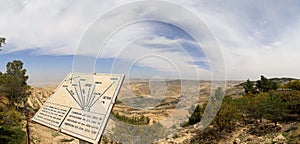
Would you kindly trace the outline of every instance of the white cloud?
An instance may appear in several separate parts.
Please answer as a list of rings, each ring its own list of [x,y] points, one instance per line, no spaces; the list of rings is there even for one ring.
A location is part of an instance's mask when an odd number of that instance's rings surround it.
[[[157,24],[153,27],[149,26],[149,23],[145,22],[131,25],[126,27],[126,29],[122,29],[116,33],[107,41],[105,45],[102,49],[98,56],[100,58],[113,58],[118,59],[114,64],[114,68],[125,68],[129,71],[133,65],[151,68],[162,72],[169,73],[168,78],[180,78],[197,79],[197,71],[201,79],[209,79],[210,75],[209,70],[205,70],[201,65],[192,63],[195,62],[202,62],[206,63],[207,59],[203,55],[198,57],[194,57],[190,56],[190,52],[188,52],[186,46],[185,48],[180,45],[183,43],[187,43],[196,44],[189,40],[181,39],[169,39],[165,37],[156,35],[153,29],[158,29],[164,32],[164,30],[156,27],[162,24]],[[91,51],[98,51],[97,46],[95,50],[89,49],[91,54],[94,53]],[[118,61],[126,61],[126,64]]]
[[[298,1],[235,1],[230,1],[226,2],[217,0],[209,1],[200,1],[192,0],[191,1],[174,1],[184,6],[203,19],[213,32],[220,43],[225,61],[228,79],[233,79],[258,78],[261,73],[267,76],[287,76],[300,77],[298,65],[300,65],[299,55],[300,35],[300,5]],[[10,52],[31,49],[37,54],[63,55],[67,54],[72,55],[84,33],[93,22],[101,15],[113,8],[133,1],[122,1],[118,0],[106,1],[98,1],[94,0],[90,1],[69,0],[65,1],[53,0],[36,1],[38,0],[16,1],[4,0],[0,2],[1,7],[0,12],[0,35],[7,37],[7,45],[3,52]],[[176,25],[188,31],[198,30],[199,28],[184,22],[194,22],[193,17],[182,17],[181,11],[174,9],[175,7],[159,11],[160,15],[153,16],[149,12],[154,11],[160,7],[152,7],[148,9],[142,9],[137,7],[130,12],[127,17],[119,17],[118,12],[107,17],[107,25],[101,29],[107,32],[114,23],[121,22],[139,16],[150,16],[171,21]],[[133,31],[127,31],[127,34],[122,36],[148,34],[154,31],[151,27],[140,27]],[[104,57],[112,57],[113,45],[109,51],[102,51]],[[157,39],[156,43],[167,44],[172,40]],[[208,55],[214,54],[211,49],[205,49]],[[167,53],[176,57],[180,56],[175,52]],[[165,17],[164,13],[169,13],[173,13],[173,16]],[[137,52],[129,57],[138,57],[140,53]],[[212,63],[214,59],[210,59]]]
[[[51,0],[39,1],[35,0],[19,1],[8,1],[4,0],[0,2],[1,7],[0,12],[1,21],[0,22],[0,29],[1,35],[7,37],[8,48],[3,51],[10,52],[31,49],[35,50],[37,54],[52,54],[56,55],[73,54],[81,37],[88,27],[90,23],[102,13],[111,8],[114,4],[114,2],[108,3],[104,1],[98,1],[94,0],[85,2],[76,0],[75,1],[71,0],[64,1],[56,0]]]
[[[299,12],[299,2],[295,1],[261,1],[257,2],[253,1],[232,1],[228,2],[212,1],[204,3],[195,1],[190,6],[199,15],[204,19],[211,28],[221,45],[225,61],[228,79],[243,79],[248,78],[257,79],[262,74],[270,77],[277,76],[281,77],[284,76],[300,77],[297,66],[300,65],[300,61],[297,55],[300,51],[298,47],[300,44],[300,31],[299,27],[300,23]]]

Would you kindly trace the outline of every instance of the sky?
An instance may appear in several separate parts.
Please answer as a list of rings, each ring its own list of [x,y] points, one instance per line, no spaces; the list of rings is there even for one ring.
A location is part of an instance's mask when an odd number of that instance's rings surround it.
[[[142,1],[130,0],[90,0],[86,1],[74,0],[0,0],[0,36],[5,37],[7,40],[0,53],[0,71],[4,72],[6,63],[15,59],[22,60],[30,78],[28,83],[49,82],[59,82],[71,71],[80,72],[123,73],[132,78],[139,77],[149,78],[159,76],[165,79],[210,79],[215,72],[219,75],[224,74],[227,80],[244,80],[248,78],[255,80],[261,75],[269,77],[300,77],[300,47],[300,0],[267,0],[261,1],[255,0],[251,1],[229,0],[185,0],[161,1],[151,4]],[[140,21],[131,21],[139,18],[152,19]],[[142,4],[135,5],[136,1]],[[223,66],[225,73],[216,71],[223,71]]]

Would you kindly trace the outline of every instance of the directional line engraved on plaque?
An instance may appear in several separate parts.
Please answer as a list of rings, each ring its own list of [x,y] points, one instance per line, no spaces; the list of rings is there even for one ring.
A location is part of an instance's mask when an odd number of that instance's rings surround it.
[[[99,97],[98,95],[98,97],[95,101],[91,101],[89,105],[91,107],[104,95],[107,91],[109,89],[113,86],[114,82],[114,80],[102,93]]]
[[[107,87],[106,87],[102,93],[96,92],[95,91],[96,85],[100,83],[95,82],[94,84],[88,83],[83,86],[85,87],[82,87],[81,81],[85,81],[85,79],[80,79],[78,82],[78,84],[72,84],[73,88],[73,90],[72,90],[67,87],[65,89],[82,110],[86,111],[90,111],[91,108],[107,91],[109,89],[113,86],[114,82],[114,81]],[[92,91],[91,89],[92,87]]]

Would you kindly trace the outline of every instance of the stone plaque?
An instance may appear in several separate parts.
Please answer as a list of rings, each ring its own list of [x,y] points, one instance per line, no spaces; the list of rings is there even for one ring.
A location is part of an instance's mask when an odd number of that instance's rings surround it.
[[[63,81],[57,88],[54,94],[50,96],[48,100],[44,104],[42,108],[36,113],[32,120],[38,123],[42,124],[46,126],[70,135],[80,139],[86,141],[93,143],[98,143],[100,139],[108,121],[109,116],[123,81],[125,75],[117,74],[88,74],[72,73],[67,75],[67,76]]]

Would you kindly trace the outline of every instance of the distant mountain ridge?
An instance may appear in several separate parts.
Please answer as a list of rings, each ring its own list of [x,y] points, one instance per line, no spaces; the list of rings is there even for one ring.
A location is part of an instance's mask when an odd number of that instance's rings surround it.
[[[299,80],[300,79],[292,78],[288,78],[284,77],[282,78],[270,78],[269,80],[273,82],[285,83],[291,81],[295,80]]]

